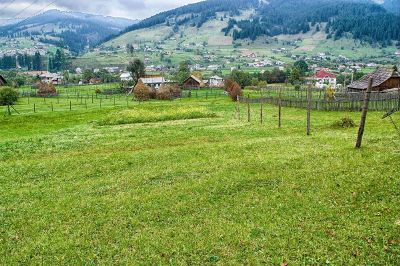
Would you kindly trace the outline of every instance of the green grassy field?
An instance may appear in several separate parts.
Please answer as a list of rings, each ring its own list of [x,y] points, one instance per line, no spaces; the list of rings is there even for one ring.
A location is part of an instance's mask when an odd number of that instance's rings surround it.
[[[252,106],[251,122],[235,120],[235,104],[223,97],[185,99],[169,102],[134,103],[128,108],[123,106],[59,111],[45,111],[0,117],[0,265],[28,264],[61,265],[157,264],[188,265],[279,265],[283,262],[293,265],[398,265],[400,261],[400,176],[398,163],[400,158],[400,140],[390,121],[381,119],[382,112],[369,112],[363,148],[354,150],[357,128],[343,129],[331,127],[336,120],[349,115],[358,123],[360,114],[340,112],[312,112],[312,136],[305,137],[305,110],[283,108],[283,128],[277,128],[277,107],[266,105],[264,125],[259,123],[258,106]],[[400,121],[400,116],[396,115],[393,120]]]

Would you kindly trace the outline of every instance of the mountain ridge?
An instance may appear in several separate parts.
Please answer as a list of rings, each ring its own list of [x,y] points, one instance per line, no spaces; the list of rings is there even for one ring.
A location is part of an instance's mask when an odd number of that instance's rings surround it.
[[[136,23],[138,21],[124,18],[96,15],[79,12],[60,11],[56,9],[52,9],[32,17],[0,27],[0,36],[8,38],[29,37],[38,39],[43,43],[47,43],[66,48],[75,53],[79,53],[85,50],[86,46],[94,46],[109,35],[115,34],[123,30],[124,28]]]
[[[310,30],[310,24],[323,23],[328,23],[327,31],[328,37],[340,38],[350,33],[353,38],[364,41],[385,43],[394,40],[400,40],[400,16],[396,15],[389,11],[394,4],[400,6],[397,2],[388,0],[381,3],[371,0],[322,0],[317,2],[310,0],[272,0],[268,1],[252,0],[239,0],[234,2],[223,0],[210,0],[187,5],[157,14],[127,28],[119,33],[105,38],[104,43],[129,32],[161,25],[173,26],[174,32],[178,31],[180,25],[189,24],[198,28],[208,20],[216,17],[216,13],[221,12],[227,13],[231,16],[239,13],[243,10],[252,8],[258,11],[253,17],[247,20],[231,22],[225,32],[234,35],[234,39],[244,39],[249,38],[253,40],[263,35],[274,36],[281,34],[296,34]],[[360,24],[366,27],[359,26]]]

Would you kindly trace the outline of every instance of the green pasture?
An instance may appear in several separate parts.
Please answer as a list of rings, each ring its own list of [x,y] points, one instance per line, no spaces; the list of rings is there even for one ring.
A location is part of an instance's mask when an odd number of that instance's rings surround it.
[[[236,116],[236,105],[225,96],[187,98],[171,101],[130,102],[128,107],[122,94],[116,106],[107,98],[107,107],[94,106],[69,109],[68,102],[82,99],[69,99],[62,93],[63,110],[51,111],[48,105],[51,99],[46,99],[47,108],[0,117],[0,265],[111,265],[280,265],[283,261],[290,265],[398,265],[400,261],[400,174],[399,170],[400,138],[389,119],[381,120],[383,112],[369,112],[363,145],[361,150],[354,149],[357,128],[340,128],[333,126],[338,119],[349,117],[359,124],[360,112],[312,112],[312,136],[306,137],[306,110],[282,108],[282,128],[278,128],[277,106],[264,105],[264,124],[260,123],[260,105],[252,105],[248,123],[245,105],[241,106],[242,114],[240,122]],[[17,104],[16,109],[26,105],[26,97]],[[400,124],[400,114],[394,114],[393,120]]]

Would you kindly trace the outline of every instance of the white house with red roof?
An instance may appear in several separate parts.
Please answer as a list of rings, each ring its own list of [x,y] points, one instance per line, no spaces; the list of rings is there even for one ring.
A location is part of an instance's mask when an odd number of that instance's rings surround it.
[[[336,88],[337,83],[337,79],[335,74],[334,74],[328,69],[324,68],[316,72],[314,76],[312,78],[315,82],[315,86],[321,89],[325,87],[323,86],[330,86],[334,88]]]

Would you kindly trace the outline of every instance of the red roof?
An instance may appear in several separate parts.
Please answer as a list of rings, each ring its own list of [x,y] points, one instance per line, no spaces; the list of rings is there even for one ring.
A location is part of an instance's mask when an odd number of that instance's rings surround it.
[[[317,71],[315,75],[315,78],[321,79],[326,78],[336,78],[336,75],[328,71],[328,70],[323,69],[318,71]]]

